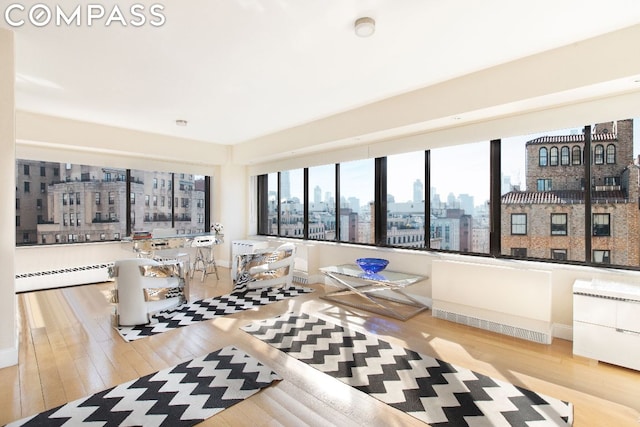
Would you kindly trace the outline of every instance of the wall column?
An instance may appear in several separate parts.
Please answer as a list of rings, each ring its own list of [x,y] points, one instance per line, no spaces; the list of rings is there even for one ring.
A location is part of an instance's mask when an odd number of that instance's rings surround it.
[[[15,251],[15,92],[15,75],[14,36],[13,32],[5,29],[0,29],[0,180],[3,184],[0,188],[0,233],[1,237],[0,242],[0,367],[18,364],[18,343],[16,307],[14,263]]]

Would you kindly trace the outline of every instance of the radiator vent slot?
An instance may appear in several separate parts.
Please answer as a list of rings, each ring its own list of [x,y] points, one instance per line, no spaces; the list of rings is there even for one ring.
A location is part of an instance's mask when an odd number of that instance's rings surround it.
[[[552,341],[552,337],[548,334],[500,323],[469,316],[440,309],[433,309],[432,312],[433,317],[493,332],[526,340],[542,344],[548,344]]]

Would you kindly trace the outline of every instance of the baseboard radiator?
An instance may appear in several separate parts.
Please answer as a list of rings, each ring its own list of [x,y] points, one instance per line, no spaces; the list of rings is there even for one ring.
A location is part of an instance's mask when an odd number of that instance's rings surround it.
[[[16,292],[24,292],[37,290],[58,288],[93,283],[99,283],[111,280],[109,276],[109,268],[113,266],[113,263],[103,263],[99,264],[71,267],[58,269],[16,274],[15,279],[15,288]]]
[[[515,268],[460,261],[434,260],[432,264],[432,316],[439,318],[539,343],[548,344],[552,343],[552,297],[551,272],[547,271]]]

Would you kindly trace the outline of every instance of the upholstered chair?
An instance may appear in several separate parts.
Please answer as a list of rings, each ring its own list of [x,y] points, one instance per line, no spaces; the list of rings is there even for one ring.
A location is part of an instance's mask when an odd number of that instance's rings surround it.
[[[116,283],[117,319],[117,325],[128,326],[146,324],[150,322],[150,316],[154,313],[176,307],[186,301],[184,283],[181,279],[180,265],[176,264],[165,264],[151,259],[141,258],[135,258],[116,261],[112,273]]]
[[[235,285],[237,287],[246,285],[247,289],[253,289],[271,287],[281,287],[286,289],[292,286],[296,248],[294,244],[290,243],[286,243],[274,249],[268,249],[255,253],[241,254],[236,256],[236,261],[237,275]]]

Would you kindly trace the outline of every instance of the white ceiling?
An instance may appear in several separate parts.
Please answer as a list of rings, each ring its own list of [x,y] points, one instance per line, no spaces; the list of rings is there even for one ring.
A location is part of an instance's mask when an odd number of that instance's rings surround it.
[[[640,23],[640,0],[539,0],[535,1],[487,0],[169,0],[154,2],[163,6],[164,26],[124,27],[117,21],[105,27],[106,18],[96,20],[90,28],[86,21],[86,5],[98,3],[61,0],[21,2],[28,10],[12,12],[12,19],[25,17],[32,4],[59,5],[67,14],[81,4],[82,19],[81,26],[35,26],[27,22],[16,30],[16,105],[20,110],[223,144],[236,144],[470,73]],[[377,21],[376,33],[367,39],[354,36],[353,23],[360,16],[371,16]],[[103,3],[108,14],[117,3],[128,22],[132,17],[128,9],[135,2],[149,7],[154,1],[122,1]],[[6,8],[15,2],[0,0],[3,13],[0,26],[10,28],[4,18]],[[187,119],[188,127],[176,127],[175,119]]]

